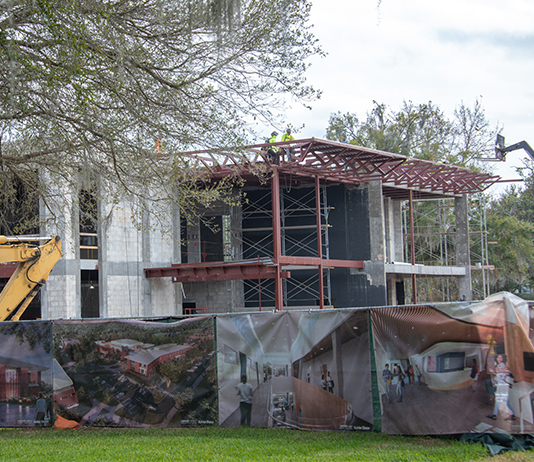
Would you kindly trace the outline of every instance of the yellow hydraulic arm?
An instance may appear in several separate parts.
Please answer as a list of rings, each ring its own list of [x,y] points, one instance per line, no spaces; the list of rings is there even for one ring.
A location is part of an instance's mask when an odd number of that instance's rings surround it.
[[[19,320],[31,301],[45,283],[56,262],[62,257],[61,240],[57,235],[41,246],[22,243],[9,243],[5,236],[0,236],[0,263],[19,262],[18,266],[0,295],[0,321],[11,320]]]

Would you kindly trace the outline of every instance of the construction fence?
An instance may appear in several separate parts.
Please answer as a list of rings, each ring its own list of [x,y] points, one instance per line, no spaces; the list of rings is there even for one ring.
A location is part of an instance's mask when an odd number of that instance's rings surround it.
[[[130,427],[238,426],[281,427],[314,430],[379,431],[390,434],[435,434],[499,432],[526,433],[534,432],[534,356],[528,303],[509,293],[499,293],[475,304],[466,303],[357,309],[271,312],[149,320],[130,319],[6,322],[0,324],[0,427],[50,426],[58,416],[85,426]]]

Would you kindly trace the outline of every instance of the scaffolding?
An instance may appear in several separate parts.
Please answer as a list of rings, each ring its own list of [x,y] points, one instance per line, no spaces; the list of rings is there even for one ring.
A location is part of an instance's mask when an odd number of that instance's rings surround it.
[[[430,266],[434,265],[447,266],[456,266],[456,218],[454,212],[454,199],[440,199],[431,201],[415,201],[413,207],[415,264]],[[469,201],[469,231],[472,290],[474,300],[482,300],[491,294],[491,286],[490,282],[493,269],[488,260],[488,236],[486,220],[487,197],[482,194],[476,194]],[[419,277],[417,281],[417,293],[419,302],[446,302],[458,300],[458,288],[457,279],[453,277]],[[403,205],[403,244],[405,261],[409,261],[411,249],[409,207],[406,201]],[[408,287],[407,293],[412,296],[412,288]]]
[[[327,200],[327,189],[324,185],[319,187],[319,207],[316,207],[316,193],[314,188],[302,188],[280,187],[280,216],[281,256],[292,257],[306,257],[313,258],[318,256],[317,222],[320,222],[321,237],[320,242],[321,248],[320,257],[329,260],[329,227],[328,216],[330,209]],[[261,190],[247,191],[247,200],[242,209],[242,225],[237,234],[242,236],[243,257],[246,261],[265,257],[274,258],[271,191]],[[319,306],[320,298],[319,273],[306,266],[291,265],[292,277],[283,279],[283,307]],[[244,281],[245,289],[245,307],[250,308],[270,308],[275,306],[275,280],[262,281],[249,279]],[[330,268],[323,268],[322,281],[324,293],[324,305],[331,306]]]

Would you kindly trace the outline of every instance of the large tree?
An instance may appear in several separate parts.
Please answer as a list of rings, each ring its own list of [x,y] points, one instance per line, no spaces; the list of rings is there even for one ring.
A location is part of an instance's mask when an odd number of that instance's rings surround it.
[[[180,199],[185,207],[187,198],[199,198],[195,162],[174,154],[190,149],[238,145],[246,141],[246,124],[256,118],[271,121],[283,97],[291,95],[304,102],[314,98],[317,93],[305,83],[306,58],[320,51],[309,28],[308,20],[310,4],[305,0],[153,0],[7,0],[0,3],[0,155],[2,208],[14,203],[17,214],[23,209],[20,191],[22,187],[29,202],[39,197],[46,202],[55,199],[47,184],[70,183],[81,171],[88,178],[95,174],[117,193],[135,193],[157,201],[166,200],[178,181],[182,184]],[[206,192],[206,200],[212,200],[220,191]],[[161,189],[169,186],[169,195]]]
[[[524,181],[522,186],[511,186],[503,193],[491,201],[488,213],[488,223],[489,241],[495,243],[489,246],[490,262],[496,266],[495,277],[493,281],[496,289],[505,290],[522,291],[524,286],[534,286],[534,160],[524,159],[524,166],[517,169]]]
[[[374,102],[374,108],[366,114],[365,120],[360,121],[355,113],[344,113],[339,112],[331,114],[326,133],[326,138],[418,158],[481,169],[488,167],[478,163],[478,159],[493,155],[495,135],[498,129],[490,126],[481,103],[476,100],[472,107],[461,103],[450,117],[446,116],[440,107],[431,102],[419,104],[405,101],[399,110],[394,110],[385,104]]]

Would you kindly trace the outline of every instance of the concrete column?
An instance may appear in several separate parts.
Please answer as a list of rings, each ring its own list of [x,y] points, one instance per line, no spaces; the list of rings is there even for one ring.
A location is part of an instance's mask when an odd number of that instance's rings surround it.
[[[389,275],[388,277],[387,275],[387,304],[390,305],[397,305],[396,281],[396,276]]]
[[[394,261],[399,262],[404,262],[404,249],[403,230],[402,207],[402,201],[394,200],[391,205],[392,205],[394,236],[395,249],[394,254]]]
[[[472,289],[470,265],[470,251],[469,234],[468,211],[468,199],[467,195],[463,195],[463,196],[455,198],[456,235],[456,250],[457,266],[465,267],[466,271],[466,276],[462,276],[458,278],[459,282],[459,297],[461,301],[468,301],[472,300]]]
[[[167,214],[156,220],[148,212],[144,212],[144,227],[139,231],[141,235],[143,263],[138,266],[137,274],[140,278],[140,282],[143,292],[141,312],[144,316],[177,315],[182,314],[182,297],[180,284],[174,284],[171,278],[164,278],[146,279],[143,269],[151,267],[165,267],[181,261],[181,255],[179,241],[179,210],[177,206],[169,205]],[[165,232],[159,227],[164,226]]]
[[[393,202],[390,198],[384,197],[384,212],[385,230],[386,252],[386,262],[393,262],[395,257],[395,240],[393,206]]]
[[[41,291],[41,319],[76,318],[81,318],[81,272],[80,268],[78,192],[74,190],[72,186],[58,179],[42,175],[41,180],[48,185],[55,194],[56,200],[45,203],[40,201],[39,211],[41,220],[44,224],[41,229],[41,236],[50,236],[59,235],[61,239],[63,256],[56,264],[51,272],[47,282]]]
[[[197,220],[196,222],[191,224],[187,224],[186,230],[187,244],[187,263],[201,263],[201,252],[200,229],[200,222]]]
[[[379,287],[383,289],[383,299],[382,304],[385,304],[387,299],[386,286],[385,257],[385,227],[384,210],[382,190],[382,183],[379,181],[371,181],[368,185],[369,217],[370,251],[370,261],[364,261],[364,270],[372,286]]]
[[[145,315],[142,301],[144,297],[139,270],[143,265],[142,235],[136,228],[132,222],[132,216],[138,212],[132,202],[124,200],[117,204],[102,199],[99,209],[100,222],[98,228],[99,256],[99,308],[101,317],[137,317]]]
[[[155,267],[167,267],[175,262],[178,243],[171,227],[177,223],[171,207],[166,211],[160,210],[160,214],[156,219],[149,213],[142,212],[140,226],[132,221],[141,214],[140,207],[135,198],[123,198],[118,204],[102,200],[99,214],[102,218],[98,228],[99,246],[99,300],[101,317],[136,317],[180,314],[181,306],[176,296],[178,287],[174,287],[171,278],[159,278],[147,280],[144,273],[144,268]]]

